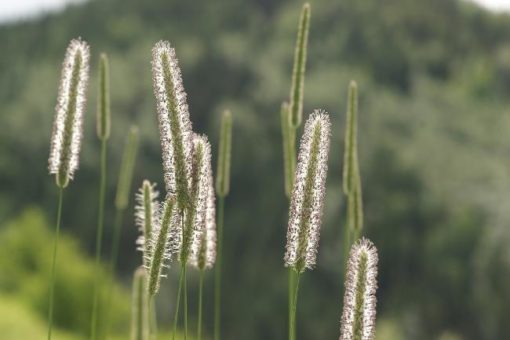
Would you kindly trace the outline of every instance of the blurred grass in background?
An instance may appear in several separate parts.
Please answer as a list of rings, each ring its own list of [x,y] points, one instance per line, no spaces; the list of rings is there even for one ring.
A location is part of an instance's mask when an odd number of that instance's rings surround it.
[[[350,79],[357,79],[360,90],[359,141],[366,219],[366,233],[380,249],[380,273],[378,339],[503,339],[510,331],[506,317],[510,312],[510,199],[510,41],[510,16],[490,13],[458,0],[317,1],[313,0],[304,108],[305,114],[320,106],[332,114],[333,131],[326,207],[317,267],[302,284],[297,328],[302,339],[333,339],[338,337],[342,289],[341,275],[342,231],[345,215],[340,183],[347,86]],[[216,154],[220,112],[229,106],[234,116],[231,196],[227,200],[224,259],[224,339],[283,339],[286,331],[286,274],[282,262],[288,207],[284,193],[279,118],[280,103],[288,94],[297,21],[301,4],[293,1],[238,1],[96,0],[29,22],[0,26],[0,206],[0,334],[10,334],[6,339],[40,338],[45,331],[47,280],[54,216],[55,187],[46,170],[49,140],[61,63],[68,40],[81,36],[92,45],[92,76],[96,77],[99,52],[109,53],[111,66],[112,129],[105,245],[110,243],[113,218],[112,203],[124,136],[131,123],[139,124],[142,143],[133,188],[140,187],[143,177],[162,184],[160,151],[150,72],[150,50],[155,41],[167,38],[177,48],[195,130],[209,134]],[[93,270],[91,259],[95,231],[99,149],[94,133],[96,79],[92,79],[85,125],[85,137],[80,170],[65,199],[62,248],[59,259],[55,324],[67,334],[85,338],[88,328]],[[116,327],[122,335],[129,318],[129,289],[133,270],[142,262],[135,248],[136,231],[129,211],[125,221],[115,302]],[[170,327],[177,276],[173,268],[163,286],[157,305],[161,328]],[[205,304],[206,333],[212,329],[212,276],[208,275]],[[196,296],[196,277],[191,276],[191,300]]]

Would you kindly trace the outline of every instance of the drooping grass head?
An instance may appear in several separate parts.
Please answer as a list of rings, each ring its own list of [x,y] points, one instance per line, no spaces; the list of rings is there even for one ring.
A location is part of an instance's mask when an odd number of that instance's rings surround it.
[[[182,82],[181,73],[175,51],[167,41],[159,41],[152,50],[152,68],[154,93],[157,104],[165,183],[167,192],[176,195],[180,210],[187,208],[190,202],[189,189],[191,178],[192,137],[192,130],[186,96]]]
[[[285,266],[294,268],[299,273],[303,272],[305,268],[312,269],[315,264],[325,192],[325,186],[327,174],[327,164],[330,141],[330,123],[329,116],[324,111],[316,110],[309,118],[306,123],[304,133],[301,141],[290,207],[285,258]]]
[[[69,181],[73,179],[73,175],[79,164],[79,154],[81,146],[82,135],[83,115],[85,110],[86,96],[89,74],[89,62],[90,56],[89,45],[84,41],[80,39],[74,39],[70,43],[67,49],[63,63],[54,121],[52,130],[49,161],[49,173],[56,175],[56,182],[59,187],[63,188],[67,186]]]

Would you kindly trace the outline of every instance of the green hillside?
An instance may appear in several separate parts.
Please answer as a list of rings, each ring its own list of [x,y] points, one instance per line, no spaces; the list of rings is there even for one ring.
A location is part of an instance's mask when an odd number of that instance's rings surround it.
[[[380,334],[388,339],[503,339],[510,331],[506,317],[510,312],[510,228],[510,50],[510,15],[495,15],[465,2],[452,0],[347,0],[339,1],[313,0],[304,104],[305,114],[322,107],[332,114],[333,132],[329,168],[327,199],[317,269],[304,275],[297,328],[302,339],[337,339],[342,292],[341,264],[342,227],[345,219],[341,180],[343,137],[348,80],[357,79],[360,90],[360,124],[359,141],[367,233],[380,250],[380,283],[378,309]],[[33,21],[0,26],[0,227],[32,205],[42,208],[48,221],[53,221],[56,195],[53,179],[47,173],[48,148],[61,63],[67,42],[79,35],[92,46],[92,75],[80,170],[66,194],[65,232],[78,238],[82,248],[92,254],[95,231],[99,149],[94,127],[98,56],[101,51],[110,54],[113,121],[107,198],[112,203],[125,132],[131,123],[140,125],[142,140],[134,187],[147,178],[163,187],[159,141],[150,70],[151,47],[157,41],[165,38],[174,44],[180,61],[194,128],[210,136],[216,154],[220,110],[229,107],[234,116],[231,196],[227,199],[225,239],[225,339],[285,339],[287,273],[282,266],[288,207],[283,185],[279,106],[288,95],[300,2],[260,0],[256,1],[94,0]],[[125,220],[119,276],[128,286],[131,274],[140,261],[134,245],[136,234],[131,211]],[[177,274],[165,281],[159,306],[162,328],[169,328]],[[107,209],[107,242],[111,236],[112,206]],[[211,290],[206,298],[206,312],[212,311]],[[69,331],[79,331],[79,327],[61,323]],[[206,317],[206,331],[210,333],[212,318]]]

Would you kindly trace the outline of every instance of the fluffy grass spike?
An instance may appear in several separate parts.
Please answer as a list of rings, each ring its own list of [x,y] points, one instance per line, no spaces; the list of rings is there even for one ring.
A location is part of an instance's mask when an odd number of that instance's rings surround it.
[[[287,243],[284,261],[286,266],[292,268],[298,273],[302,273],[306,268],[311,269],[315,266],[325,192],[325,186],[327,174],[327,165],[330,142],[330,136],[331,126],[328,114],[320,110],[316,110],[306,122],[303,136],[301,140],[294,185],[291,199],[287,237]]]
[[[163,273],[163,268],[168,266],[173,254],[175,254],[180,248],[182,240],[181,224],[180,215],[177,208],[176,200],[173,196],[169,196],[161,208],[162,209],[160,222],[155,224],[152,231],[149,245],[151,254],[148,263],[150,263],[147,269],[149,272],[149,279],[148,290],[151,297],[155,295],[159,289],[160,281],[161,277],[166,277]]]
[[[84,41],[80,39],[74,39],[70,43],[67,49],[63,63],[55,115],[51,137],[50,153],[48,166],[50,174],[56,175],[56,182],[59,187],[63,188],[67,186],[69,181],[73,179],[74,173],[78,167],[82,136],[83,115],[85,110],[86,98],[86,94],[89,76],[89,62],[90,56],[89,45]]]
[[[304,86],[305,73],[306,67],[307,50],[308,36],[311,10],[309,2],[303,5],[299,22],[297,38],[295,50],[290,97],[289,109],[291,114],[289,115],[291,127],[296,128],[300,126],[302,121]]]
[[[216,193],[221,197],[225,197],[229,193],[230,185],[230,169],[232,126],[232,116],[230,110],[225,110],[222,115],[221,121],[220,136],[217,170],[216,183]]]
[[[149,340],[149,306],[147,284],[147,273],[144,267],[139,267],[135,272],[133,281],[132,304],[131,336],[131,340]]]
[[[111,118],[110,117],[110,94],[109,63],[108,58],[106,54],[102,53],[100,56],[99,73],[99,84],[98,95],[96,125],[96,132],[99,139],[104,140],[108,139],[110,135]]]
[[[159,224],[160,214],[159,201],[158,203],[159,192],[155,189],[156,185],[155,183],[151,184],[148,180],[144,180],[142,186],[136,195],[135,218],[135,222],[139,229],[140,235],[137,240],[137,249],[143,253],[143,260],[146,267],[150,266],[151,252],[150,243],[152,232],[155,226]]]
[[[359,176],[358,154],[357,135],[358,98],[356,81],[351,81],[349,88],[346,120],[344,160],[343,169],[343,190],[345,195],[350,195],[355,189],[356,183]]]
[[[185,266],[191,258],[198,255],[200,248],[202,234],[206,217],[207,205],[211,183],[211,152],[210,145],[206,136],[194,134],[193,142],[192,169],[192,180],[190,193],[191,203],[190,208],[186,211],[183,234],[183,240],[180,257],[180,261]]]
[[[182,82],[181,73],[175,51],[167,41],[159,41],[152,50],[152,63],[153,85],[157,106],[164,173],[164,178],[167,192],[176,195],[179,208],[181,211],[189,205],[189,190],[191,169],[192,145],[192,131],[185,91]]]
[[[207,197],[205,217],[202,228],[203,230],[199,239],[198,250],[197,252],[192,254],[191,259],[191,264],[199,270],[209,269],[213,267],[216,259],[216,231],[215,196],[214,189],[212,185],[212,172],[209,175],[209,182],[210,184]]]
[[[373,340],[375,336],[376,306],[377,274],[378,255],[377,250],[373,243],[367,239],[363,238],[353,245],[350,252],[347,268],[347,274],[345,285],[344,305],[341,322],[341,331],[340,340]]]

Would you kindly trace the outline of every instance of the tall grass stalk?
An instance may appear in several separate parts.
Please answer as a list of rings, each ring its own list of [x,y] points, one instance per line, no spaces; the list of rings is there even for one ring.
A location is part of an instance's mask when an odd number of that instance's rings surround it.
[[[349,251],[353,243],[359,239],[363,226],[363,214],[362,197],[361,178],[359,168],[357,135],[358,135],[357,119],[358,113],[358,103],[357,86],[356,82],[352,81],[349,86],[346,123],[345,132],[345,145],[343,175],[343,189],[347,203],[347,207],[346,212],[347,216],[344,228],[344,264],[347,262]]]
[[[297,35],[295,47],[290,95],[288,104],[283,103],[281,113],[282,119],[282,131],[284,150],[284,161],[286,190],[286,195],[290,199],[294,178],[296,159],[296,133],[302,122],[303,101],[308,39],[310,22],[311,8],[309,3],[305,3],[302,8],[297,31]],[[291,323],[293,299],[296,282],[295,276],[292,270],[288,271],[288,318],[289,328]],[[283,122],[286,110],[287,112],[287,123]]]
[[[54,289],[56,277],[56,268],[63,199],[63,191],[72,179],[79,164],[79,155],[81,147],[83,119],[86,101],[86,92],[88,84],[90,51],[88,44],[80,39],[76,39],[71,41],[66,51],[61,73],[60,83],[50,145],[50,153],[48,163],[49,174],[54,175],[59,192],[57,219],[55,234],[50,284],[48,320],[48,340],[52,337],[54,306]]]
[[[100,60],[99,75],[98,107],[97,110],[97,135],[101,143],[100,170],[100,179],[98,207],[98,216],[96,236],[96,246],[95,263],[96,269],[100,274],[100,263],[104,223],[105,200],[107,168],[107,143],[110,133],[109,80],[109,72],[108,59],[106,54],[101,54]],[[93,303],[91,321],[91,339],[97,339],[97,318],[100,286],[103,279],[101,275],[97,274],[95,278],[93,297]]]
[[[216,259],[216,248],[217,242],[216,219],[215,194],[212,178],[212,172],[209,172],[209,186],[204,223],[202,228],[203,230],[199,239],[198,252],[192,252],[191,263],[195,268],[199,270],[199,289],[198,318],[197,335],[198,339],[201,339],[202,329],[202,314],[203,292],[204,270],[212,268]]]
[[[217,249],[215,275],[214,296],[214,340],[220,340],[221,336],[221,283],[223,256],[223,239],[224,217],[225,197],[228,195],[230,187],[230,169],[232,134],[232,116],[229,110],[223,112],[221,121],[219,149],[217,169],[216,186],[216,193],[219,199],[218,209],[217,230]]]

